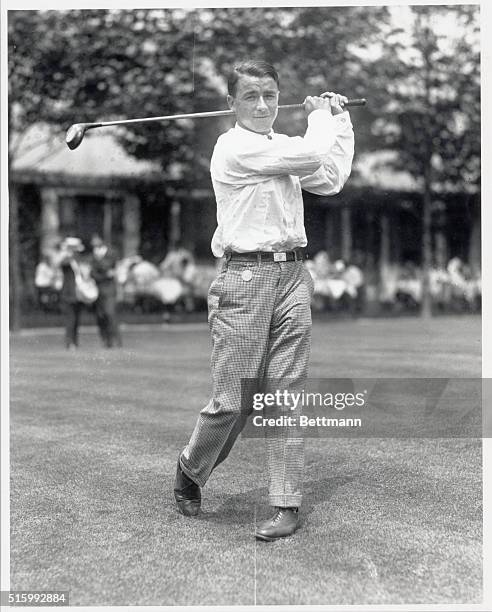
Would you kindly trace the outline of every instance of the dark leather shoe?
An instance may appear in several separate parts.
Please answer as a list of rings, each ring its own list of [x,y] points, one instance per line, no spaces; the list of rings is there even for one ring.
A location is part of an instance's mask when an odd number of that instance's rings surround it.
[[[256,527],[256,538],[265,541],[271,541],[292,535],[296,530],[298,526],[298,508],[287,508],[277,507],[275,515],[270,519],[265,521]]]
[[[195,516],[199,514],[201,503],[201,494],[200,487],[185,474],[181,468],[179,459],[178,459],[176,476],[174,490],[174,494],[178,510],[185,516]]]

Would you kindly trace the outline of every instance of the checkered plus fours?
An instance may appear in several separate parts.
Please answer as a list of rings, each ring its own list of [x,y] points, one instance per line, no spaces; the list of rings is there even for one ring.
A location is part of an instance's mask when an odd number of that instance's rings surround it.
[[[213,388],[212,398],[200,413],[190,440],[180,457],[183,471],[199,485],[204,486],[214,468],[227,457],[245,422],[245,414],[241,410],[241,378],[268,379],[289,379],[290,383],[301,383],[306,379],[311,339],[311,321],[310,300],[313,289],[313,281],[302,261],[280,262],[262,262],[230,260],[225,262],[210,288],[208,297],[209,319],[213,345],[211,361]],[[269,503],[274,506],[299,506],[302,498],[302,475],[304,463],[304,440],[286,427],[273,429],[266,437],[267,458],[269,479]]]

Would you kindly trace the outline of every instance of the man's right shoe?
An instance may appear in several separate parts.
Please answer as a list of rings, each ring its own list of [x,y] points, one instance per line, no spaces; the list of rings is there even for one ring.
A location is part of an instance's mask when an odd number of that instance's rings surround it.
[[[290,536],[295,532],[298,526],[299,513],[297,507],[277,507],[275,515],[270,519],[257,526],[255,535],[257,539],[267,541],[273,541],[277,539]]]
[[[201,494],[200,487],[185,474],[181,468],[180,462],[178,457],[176,477],[174,488],[174,495],[179,512],[186,516],[196,516],[199,514],[201,503]]]

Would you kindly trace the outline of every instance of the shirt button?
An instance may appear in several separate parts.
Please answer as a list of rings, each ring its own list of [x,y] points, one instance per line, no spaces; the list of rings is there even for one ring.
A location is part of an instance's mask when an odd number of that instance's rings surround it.
[[[272,140],[272,136],[271,135],[267,135],[267,138],[270,140]]]

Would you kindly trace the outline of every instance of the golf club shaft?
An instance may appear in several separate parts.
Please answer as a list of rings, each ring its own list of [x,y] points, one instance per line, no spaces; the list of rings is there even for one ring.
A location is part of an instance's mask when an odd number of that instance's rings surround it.
[[[222,110],[220,111],[212,111],[173,115],[122,120],[107,122],[90,123],[84,124],[85,129],[122,125],[126,125],[134,123],[142,123],[159,121],[185,119],[206,118],[225,116],[231,116],[235,114],[233,110]],[[366,101],[363,97],[362,99],[349,99],[344,106],[361,106],[365,105]],[[302,103],[295,104],[281,105],[277,108],[280,110],[291,109],[300,109],[304,108],[304,104]]]

